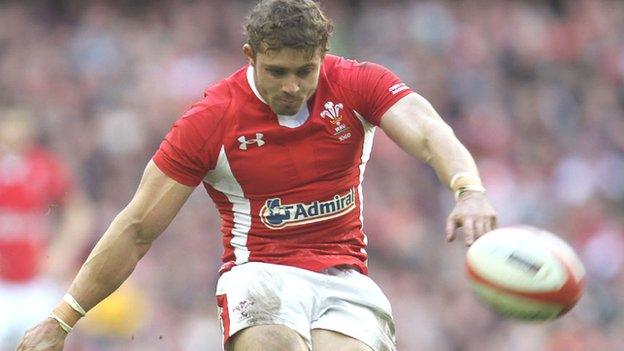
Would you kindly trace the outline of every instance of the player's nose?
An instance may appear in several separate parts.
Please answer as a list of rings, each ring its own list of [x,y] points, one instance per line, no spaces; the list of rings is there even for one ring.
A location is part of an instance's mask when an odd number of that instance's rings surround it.
[[[284,82],[282,86],[283,93],[284,92],[288,94],[293,95],[294,95],[298,93],[300,89],[300,83],[297,78],[293,77],[288,77]]]

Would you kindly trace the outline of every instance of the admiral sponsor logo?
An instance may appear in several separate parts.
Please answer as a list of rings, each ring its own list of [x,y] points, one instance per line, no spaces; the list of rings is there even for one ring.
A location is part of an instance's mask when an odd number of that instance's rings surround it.
[[[404,83],[399,83],[390,87],[388,90],[390,92],[394,95],[395,95],[404,90],[409,89],[409,87]]]
[[[315,201],[308,203],[282,204],[280,197],[267,200],[260,211],[260,217],[262,221],[268,228],[275,229],[281,229],[287,227],[312,223],[329,219],[344,215],[355,208],[355,189],[350,189],[346,194],[340,195],[336,195],[331,199],[327,201]]]

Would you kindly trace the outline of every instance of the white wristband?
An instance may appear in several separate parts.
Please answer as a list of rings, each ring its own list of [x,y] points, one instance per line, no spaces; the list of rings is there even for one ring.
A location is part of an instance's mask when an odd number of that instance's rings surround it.
[[[484,187],[480,185],[465,185],[467,186],[460,187],[455,193],[455,198],[456,200],[464,193],[468,191],[472,191],[481,193],[485,193],[485,191],[486,191]]]
[[[85,311],[75,299],[71,294],[67,293],[63,296],[63,301],[64,301],[72,307],[72,309],[84,317],[86,313]]]
[[[450,181],[449,186],[451,189],[455,189],[455,184],[459,179],[463,177],[472,179],[477,178],[478,180],[478,176],[471,172],[459,172],[452,177]]]
[[[62,329],[68,334],[72,331],[73,328],[59,317],[53,312],[48,316],[51,318],[57,321]]]

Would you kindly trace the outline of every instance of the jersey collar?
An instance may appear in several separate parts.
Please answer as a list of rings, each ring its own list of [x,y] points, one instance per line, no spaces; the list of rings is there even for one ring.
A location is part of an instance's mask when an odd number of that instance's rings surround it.
[[[262,101],[264,104],[268,104],[267,103],[262,97],[257,89],[255,82],[254,75],[254,70],[253,66],[249,65],[247,68],[246,77],[247,75],[247,81],[250,87],[258,99]]]

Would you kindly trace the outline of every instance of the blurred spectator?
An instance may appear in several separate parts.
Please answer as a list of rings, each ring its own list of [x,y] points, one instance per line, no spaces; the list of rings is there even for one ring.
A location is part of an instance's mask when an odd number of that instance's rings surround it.
[[[89,238],[87,231],[90,220],[89,206],[73,180],[66,165],[52,153],[38,145],[35,140],[35,118],[24,108],[2,108],[0,112],[0,349],[12,348],[26,328],[44,317],[56,303],[62,294],[58,283],[66,284],[74,273],[81,259],[80,255],[85,243]]]

